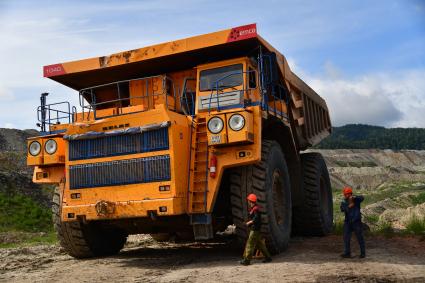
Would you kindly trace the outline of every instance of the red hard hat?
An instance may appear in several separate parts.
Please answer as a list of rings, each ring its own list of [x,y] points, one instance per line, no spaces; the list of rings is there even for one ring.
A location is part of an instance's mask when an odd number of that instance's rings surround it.
[[[344,187],[343,192],[344,195],[348,194],[352,194],[352,188],[350,187]]]
[[[247,196],[247,200],[248,200],[255,203],[256,201],[257,203],[257,196],[254,194],[250,194]]]

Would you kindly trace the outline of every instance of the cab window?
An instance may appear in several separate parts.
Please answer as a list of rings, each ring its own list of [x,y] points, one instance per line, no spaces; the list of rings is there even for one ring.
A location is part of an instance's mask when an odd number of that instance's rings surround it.
[[[243,81],[243,66],[244,65],[240,64],[233,65],[222,67],[206,70],[200,72],[200,91],[207,91],[215,89],[217,87],[220,89],[230,88],[242,85]]]

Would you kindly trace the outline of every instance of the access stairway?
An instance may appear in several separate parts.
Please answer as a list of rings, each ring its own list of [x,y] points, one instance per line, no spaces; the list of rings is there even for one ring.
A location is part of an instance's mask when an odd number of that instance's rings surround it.
[[[205,240],[213,238],[213,231],[211,221],[211,215],[207,213],[208,176],[208,147],[206,118],[192,118],[192,132],[191,151],[189,175],[188,202],[188,213],[191,218],[191,223],[193,226],[194,235],[196,240]]]

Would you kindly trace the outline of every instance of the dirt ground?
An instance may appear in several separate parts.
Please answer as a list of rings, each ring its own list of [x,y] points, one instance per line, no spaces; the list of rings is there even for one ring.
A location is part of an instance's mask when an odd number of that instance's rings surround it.
[[[344,282],[425,282],[425,241],[418,238],[389,238],[371,237],[367,238],[367,258],[339,259],[342,245],[340,236],[330,236],[322,238],[293,238],[288,251],[273,257],[273,262],[265,264],[255,259],[250,266],[242,266],[238,264],[240,252],[232,241],[217,243],[179,243],[157,243],[148,236],[131,236],[126,247],[118,256],[85,260],[77,260],[67,255],[57,246],[42,246],[8,249],[0,249],[0,282],[173,282]],[[357,255],[358,251],[356,246],[352,255]]]

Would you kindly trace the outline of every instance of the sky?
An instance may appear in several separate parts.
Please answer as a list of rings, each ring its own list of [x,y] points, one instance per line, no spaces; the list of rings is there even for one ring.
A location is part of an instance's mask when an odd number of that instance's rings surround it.
[[[327,101],[333,125],[338,126],[350,123],[360,123],[391,127],[425,127],[425,0],[325,1],[288,1],[266,0],[256,1],[190,0],[168,1],[164,0],[122,1],[26,1],[0,0],[0,128],[34,129],[37,121],[36,113],[40,93],[49,91],[48,102],[70,101],[74,105],[78,105],[78,93],[47,78],[43,78],[42,66],[46,65],[104,55],[154,44],[257,22],[258,32],[287,58],[293,71],[305,81]]]

